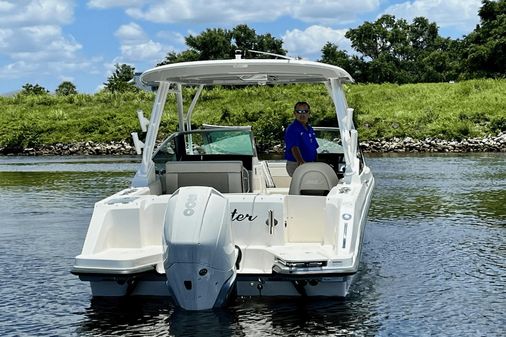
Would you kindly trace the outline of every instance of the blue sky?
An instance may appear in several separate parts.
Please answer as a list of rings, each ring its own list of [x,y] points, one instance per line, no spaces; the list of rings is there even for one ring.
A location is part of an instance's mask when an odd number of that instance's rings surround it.
[[[284,46],[289,55],[314,60],[320,57],[320,50],[327,41],[333,42],[343,49],[350,50],[350,42],[343,36],[348,29],[357,27],[365,21],[373,21],[386,12],[410,21],[417,16],[423,16],[439,25],[440,35],[459,38],[471,32],[479,21],[477,13],[481,5],[481,0],[341,0],[337,1],[311,0],[190,0],[0,0],[0,94],[12,92],[20,89],[25,83],[38,84],[53,92],[62,81],[73,81],[79,92],[92,93],[99,90],[113,70],[116,63],[133,65],[137,71],[147,70],[163,59],[168,52],[185,50],[184,37],[190,34],[198,34],[207,28],[232,28],[239,24],[246,24],[260,34],[270,33],[284,41]]]

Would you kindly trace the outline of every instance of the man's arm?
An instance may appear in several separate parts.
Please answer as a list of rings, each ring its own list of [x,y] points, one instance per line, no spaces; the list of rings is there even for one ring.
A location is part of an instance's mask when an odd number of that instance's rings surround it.
[[[299,166],[305,162],[303,158],[302,157],[300,150],[298,146],[292,146],[291,151],[291,152],[296,160]]]

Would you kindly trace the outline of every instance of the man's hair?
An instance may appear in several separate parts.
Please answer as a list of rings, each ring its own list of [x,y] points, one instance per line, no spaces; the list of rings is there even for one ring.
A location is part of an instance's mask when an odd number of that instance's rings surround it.
[[[297,106],[304,105],[305,105],[309,108],[307,109],[310,110],[310,106],[309,103],[308,103],[304,101],[301,101],[297,102],[294,106],[294,111],[297,110]]]

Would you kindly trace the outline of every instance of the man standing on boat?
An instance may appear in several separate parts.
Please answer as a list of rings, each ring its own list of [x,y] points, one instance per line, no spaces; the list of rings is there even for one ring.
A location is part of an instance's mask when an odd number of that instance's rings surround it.
[[[296,168],[306,162],[312,162],[317,160],[317,152],[316,150],[319,146],[317,142],[315,132],[309,123],[310,107],[307,102],[297,102],[294,107],[294,115],[295,119],[287,128],[285,132],[285,159],[287,160],[286,169],[289,175],[292,176]]]

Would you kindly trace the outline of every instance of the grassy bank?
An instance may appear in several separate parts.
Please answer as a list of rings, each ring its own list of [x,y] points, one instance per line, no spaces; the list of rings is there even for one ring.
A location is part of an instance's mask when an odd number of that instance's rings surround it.
[[[472,80],[452,84],[448,83],[398,85],[390,84],[374,85],[354,84],[346,87],[350,107],[355,108],[357,125],[362,140],[389,139],[408,136],[417,139],[430,137],[459,140],[470,137],[479,137],[506,131],[506,80]],[[81,94],[69,96],[21,96],[0,98],[0,147],[36,147],[41,145],[85,141],[103,142],[129,140],[131,131],[140,131],[135,113],[136,109],[142,109],[149,115],[154,95],[149,92],[120,94],[101,93],[92,95]],[[204,91],[194,113],[193,123],[197,126],[203,123],[253,126],[259,144],[264,148],[280,142],[282,138],[282,127],[292,119],[291,111],[295,101],[306,100],[312,105],[312,125],[335,125],[334,110],[323,85],[274,86],[248,87],[235,90],[215,88]],[[162,134],[167,134],[175,130],[177,124],[174,100],[172,96],[165,106],[170,113],[165,115],[161,125]],[[189,105],[193,93],[189,89],[184,96]]]

